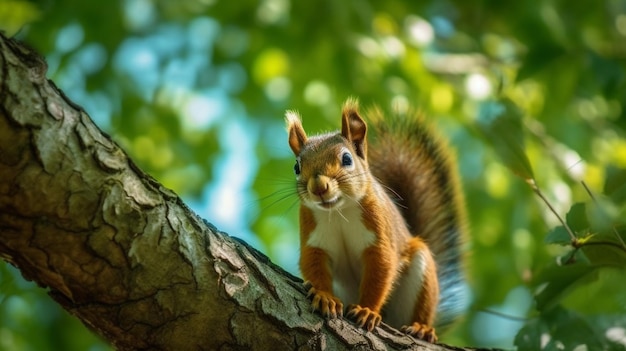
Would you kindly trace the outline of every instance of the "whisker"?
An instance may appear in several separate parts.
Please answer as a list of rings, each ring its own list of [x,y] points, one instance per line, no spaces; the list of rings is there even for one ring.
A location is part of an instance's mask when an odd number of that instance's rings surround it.
[[[293,182],[290,182],[290,186],[281,188],[274,191],[267,195],[259,197],[253,201],[260,204],[261,211],[267,210],[283,202],[287,199],[292,198],[296,198],[289,206],[289,210],[293,207],[296,202],[297,204],[299,197],[299,189],[293,187]]]
[[[267,209],[287,199],[291,197],[292,194],[288,194],[286,195],[281,197],[264,207],[264,209]],[[296,200],[295,200],[294,203],[298,201]],[[293,206],[292,204],[291,206]]]
[[[363,213],[368,213],[361,203],[362,202],[358,201],[352,197],[346,194],[344,194],[344,196],[356,203],[361,209]]]
[[[291,202],[291,203],[287,209],[286,213],[287,212],[288,212],[292,210],[295,205],[299,203],[299,199],[297,197],[295,200]]]
[[[295,178],[287,177],[269,178],[257,177],[256,180],[258,182],[268,184],[289,185],[291,185],[295,183]]]
[[[396,205],[397,206],[401,208],[408,209],[408,207],[400,203],[404,200],[400,194],[395,191],[392,187],[388,186],[381,181],[378,177],[373,176],[376,180],[383,188],[388,190],[398,201],[393,201]]]
[[[294,195],[298,193],[293,190],[295,189],[287,188],[285,189],[279,189],[265,196],[261,197],[256,200],[261,201],[263,201],[278,195],[285,194]]]
[[[336,211],[348,224],[349,222],[349,221],[341,211],[338,207],[336,210]]]

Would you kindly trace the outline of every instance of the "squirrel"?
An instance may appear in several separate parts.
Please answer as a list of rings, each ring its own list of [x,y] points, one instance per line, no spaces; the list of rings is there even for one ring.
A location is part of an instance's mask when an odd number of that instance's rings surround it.
[[[438,341],[435,326],[448,326],[467,306],[466,285],[462,267],[466,220],[464,201],[455,164],[446,144],[417,113],[385,119],[378,109],[368,116],[377,137],[370,146],[367,138],[368,126],[359,113],[358,100],[350,98],[344,103],[341,116],[341,131],[311,136],[306,135],[299,115],[291,110],[286,113],[288,143],[296,158],[294,169],[300,206],[299,212],[300,232],[300,268],[313,309],[328,318],[342,317],[347,302],[346,316],[370,332],[382,321],[412,336],[431,342]]]

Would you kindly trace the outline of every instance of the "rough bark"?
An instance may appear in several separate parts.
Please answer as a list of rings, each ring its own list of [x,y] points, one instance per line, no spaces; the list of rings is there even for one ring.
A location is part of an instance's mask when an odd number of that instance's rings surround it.
[[[298,349],[333,350],[356,349],[397,350],[401,349],[432,350],[457,349],[416,341],[384,325],[369,334],[342,319],[326,320],[311,312],[300,280],[286,273],[255,250],[221,232],[189,210],[175,194],[136,167],[123,150],[97,128],[85,112],[66,98],[46,76],[46,65],[39,55],[15,41],[0,35],[0,257],[19,268],[25,278],[37,282],[53,299],[120,350],[165,350]]]

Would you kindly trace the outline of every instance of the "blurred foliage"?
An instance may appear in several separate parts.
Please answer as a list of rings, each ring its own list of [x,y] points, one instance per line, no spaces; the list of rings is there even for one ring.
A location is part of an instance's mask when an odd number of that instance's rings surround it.
[[[347,96],[358,96],[365,107],[377,104],[386,109],[416,106],[428,114],[457,151],[472,226],[468,270],[474,302],[463,321],[443,336],[441,341],[459,345],[514,348],[521,350],[626,350],[625,207],[626,199],[626,0],[436,1],[306,1],[130,0],[103,2],[72,0],[0,1],[0,26],[46,55],[50,77],[135,159],[142,168],[183,197],[198,213],[226,231],[247,240],[292,272],[297,272],[297,199],[293,189],[292,160],[281,121],[286,108],[299,110],[309,133],[337,128],[340,105]],[[21,281],[11,267],[0,265],[0,348],[4,350],[101,349],[105,347],[34,287]]]

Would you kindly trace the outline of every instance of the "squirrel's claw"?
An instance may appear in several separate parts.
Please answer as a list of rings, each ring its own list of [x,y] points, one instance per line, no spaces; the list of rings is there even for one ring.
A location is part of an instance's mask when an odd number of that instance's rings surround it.
[[[432,343],[436,343],[438,339],[434,328],[426,325],[415,322],[409,326],[402,326],[401,331],[419,339]]]
[[[362,307],[358,305],[355,304],[348,306],[348,308],[346,316],[351,319],[355,321],[358,326],[364,328],[369,331],[371,331],[380,324],[381,320],[381,315],[367,307]]]
[[[314,311],[319,311],[324,317],[335,318],[343,316],[343,303],[336,297],[332,293],[324,291],[321,291],[312,286],[310,283],[306,282],[304,286],[308,288],[307,298],[311,299],[311,305]]]

